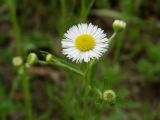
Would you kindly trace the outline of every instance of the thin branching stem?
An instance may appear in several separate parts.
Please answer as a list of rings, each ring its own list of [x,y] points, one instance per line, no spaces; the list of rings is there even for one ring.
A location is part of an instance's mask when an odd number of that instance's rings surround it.
[[[115,30],[114,32],[111,37],[110,37],[108,41],[109,41],[109,43],[114,39],[117,34],[117,32]]]
[[[30,81],[29,77],[24,73],[22,76],[23,91],[24,95],[24,99],[26,111],[27,115],[26,120],[32,120],[32,104],[31,103],[33,102],[31,102],[30,87],[29,81]]]

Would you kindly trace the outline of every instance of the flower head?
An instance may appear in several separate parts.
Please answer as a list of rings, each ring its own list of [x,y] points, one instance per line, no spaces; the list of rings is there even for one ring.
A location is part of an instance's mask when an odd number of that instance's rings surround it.
[[[61,43],[62,43],[63,53],[65,55],[70,59],[72,59],[72,61],[77,61],[75,62],[81,63],[82,61],[87,62],[88,62],[93,59],[99,59],[102,55],[103,53],[107,51],[108,45],[108,40],[106,36],[106,35],[102,29],[97,27],[97,26],[91,24],[85,24],[81,23],[83,24],[79,24],[76,26],[71,27],[64,35],[64,38]]]

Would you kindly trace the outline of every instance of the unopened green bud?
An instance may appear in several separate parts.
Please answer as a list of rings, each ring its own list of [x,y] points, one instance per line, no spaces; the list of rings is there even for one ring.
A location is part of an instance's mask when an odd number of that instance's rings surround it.
[[[15,56],[17,57],[14,57],[12,61],[13,65],[17,67],[22,65],[23,63],[23,59],[19,56]]]
[[[115,20],[112,25],[114,30],[115,31],[119,32],[123,31],[126,27],[126,22],[125,22],[121,20]]]
[[[30,68],[31,65],[29,63],[25,63],[25,67],[28,68]]]
[[[35,64],[38,60],[38,58],[36,54],[35,53],[31,53],[28,55],[27,62],[27,63],[31,65],[31,64]]]
[[[48,54],[46,57],[46,61],[49,62],[50,62],[53,57],[52,54]]]
[[[103,99],[110,104],[114,103],[116,99],[116,95],[114,91],[112,90],[108,90],[104,91],[103,95]]]

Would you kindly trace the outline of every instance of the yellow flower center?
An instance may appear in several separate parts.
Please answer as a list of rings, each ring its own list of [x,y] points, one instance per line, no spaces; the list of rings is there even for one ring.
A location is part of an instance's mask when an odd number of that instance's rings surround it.
[[[88,51],[92,49],[93,49],[94,45],[95,47],[95,40],[94,39],[91,35],[85,34],[78,36],[75,41],[75,45],[79,50],[85,52],[83,51]]]

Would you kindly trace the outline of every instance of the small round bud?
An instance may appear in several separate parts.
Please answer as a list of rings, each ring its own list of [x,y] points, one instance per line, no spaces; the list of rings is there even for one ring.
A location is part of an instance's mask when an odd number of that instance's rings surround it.
[[[23,59],[19,56],[17,56],[13,58],[12,63],[13,65],[17,67],[23,64]]]
[[[49,62],[50,62],[53,56],[51,55],[53,54],[48,54],[46,57],[46,61]]]
[[[107,90],[105,91],[104,91],[103,95],[103,99],[107,102],[111,104],[115,102],[116,98],[116,95],[114,91],[112,90]]]
[[[34,53],[30,53],[27,58],[27,63],[31,65],[31,64],[35,64],[38,60],[38,58],[36,54]]]
[[[115,20],[112,25],[114,30],[115,31],[119,32],[123,31],[126,27],[126,22],[125,22],[121,20]]]
[[[25,63],[25,67],[28,68],[30,68],[30,64],[29,63]]]

